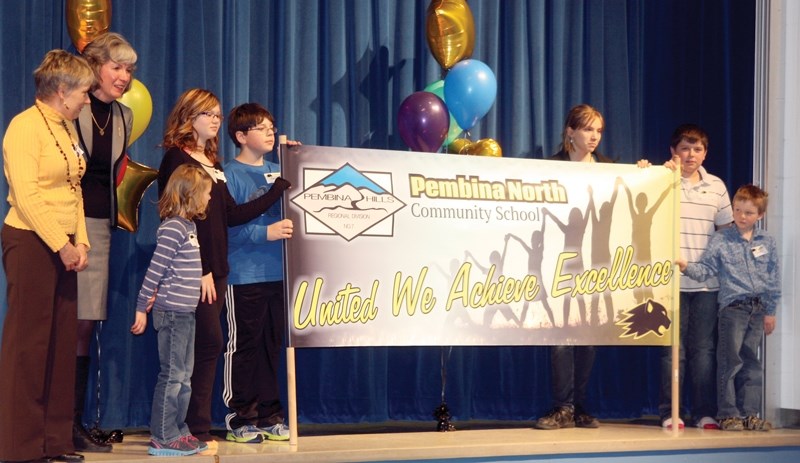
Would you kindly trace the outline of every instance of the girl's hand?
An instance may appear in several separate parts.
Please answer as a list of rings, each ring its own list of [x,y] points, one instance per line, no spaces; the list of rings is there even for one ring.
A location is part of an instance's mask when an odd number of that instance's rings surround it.
[[[202,276],[201,281],[201,302],[205,302],[209,304],[217,300],[217,296],[214,283],[213,275],[210,271],[208,274]]]
[[[147,323],[147,317],[146,312],[141,312],[137,311],[135,315],[135,320],[132,326],[130,331],[135,335],[141,335],[145,331]],[[148,306],[151,307],[152,305]]]

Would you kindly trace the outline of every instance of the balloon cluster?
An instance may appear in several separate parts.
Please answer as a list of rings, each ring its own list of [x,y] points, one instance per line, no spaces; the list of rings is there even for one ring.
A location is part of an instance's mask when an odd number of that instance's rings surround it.
[[[117,180],[118,226],[133,233],[138,227],[138,208],[145,191],[158,175],[156,170],[130,160],[126,154]],[[111,19],[111,0],[66,0],[65,15],[68,31],[73,44],[80,53],[86,45],[99,36],[109,31]],[[145,84],[134,78],[130,88],[118,101],[133,111],[133,124],[128,143],[128,147],[143,134],[149,124],[152,114],[152,98]]]
[[[503,151],[495,140],[485,139],[473,143],[466,139],[458,139],[462,132],[470,130],[489,111],[496,97],[497,85],[495,75],[485,63],[470,58],[473,52],[475,31],[472,13],[465,0],[432,0],[427,10],[426,32],[427,42],[436,60],[447,73],[445,78],[431,83],[422,91],[413,93],[404,100],[398,112],[398,127],[401,138],[414,151],[435,152],[444,147],[453,153],[501,156]]]

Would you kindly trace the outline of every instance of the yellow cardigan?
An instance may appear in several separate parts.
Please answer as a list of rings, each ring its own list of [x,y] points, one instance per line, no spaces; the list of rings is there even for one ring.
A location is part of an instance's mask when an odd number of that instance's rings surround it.
[[[38,109],[33,106],[14,117],[8,127],[3,140],[4,173],[9,186],[8,202],[11,206],[5,219],[5,224],[18,229],[34,231],[55,253],[69,241],[68,235],[74,235],[76,244],[89,245],[85,222],[80,179],[86,168],[86,162],[72,147],[79,146],[72,122],[66,120],[69,133],[62,126],[63,115],[37,99],[36,104],[47,118],[50,128],[68,159],[59,150]],[[70,182],[78,188],[72,192],[67,179],[67,165],[69,165]]]

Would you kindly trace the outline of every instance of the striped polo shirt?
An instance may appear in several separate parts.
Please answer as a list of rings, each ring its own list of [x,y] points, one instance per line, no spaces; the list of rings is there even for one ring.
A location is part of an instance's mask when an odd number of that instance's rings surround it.
[[[725,185],[720,178],[710,174],[701,166],[698,170],[700,177],[700,181],[693,185],[686,177],[681,179],[680,241],[682,257],[686,259],[688,263],[698,262],[709,241],[710,237],[715,233],[717,227],[725,226],[733,221],[732,210],[728,193]],[[680,281],[681,291],[686,292],[709,291],[719,291],[719,281],[715,278],[710,278],[702,283],[683,275]]]

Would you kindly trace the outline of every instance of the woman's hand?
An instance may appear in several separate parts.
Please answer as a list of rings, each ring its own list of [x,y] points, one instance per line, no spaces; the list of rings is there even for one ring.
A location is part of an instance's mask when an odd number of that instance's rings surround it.
[[[72,243],[68,242],[58,251],[59,256],[67,271],[72,271],[77,269],[77,267],[81,262],[81,255],[79,250]],[[85,261],[85,255],[84,258]]]
[[[77,248],[81,257],[78,264],[76,266],[75,271],[78,272],[85,270],[88,266],[88,247],[84,244],[77,244]]]
[[[202,276],[201,281],[201,302],[205,302],[209,304],[216,301],[217,297],[214,282],[213,276],[211,272],[207,274]]]
[[[293,222],[289,219],[284,219],[267,226],[267,240],[272,241],[291,238],[293,231]]]

